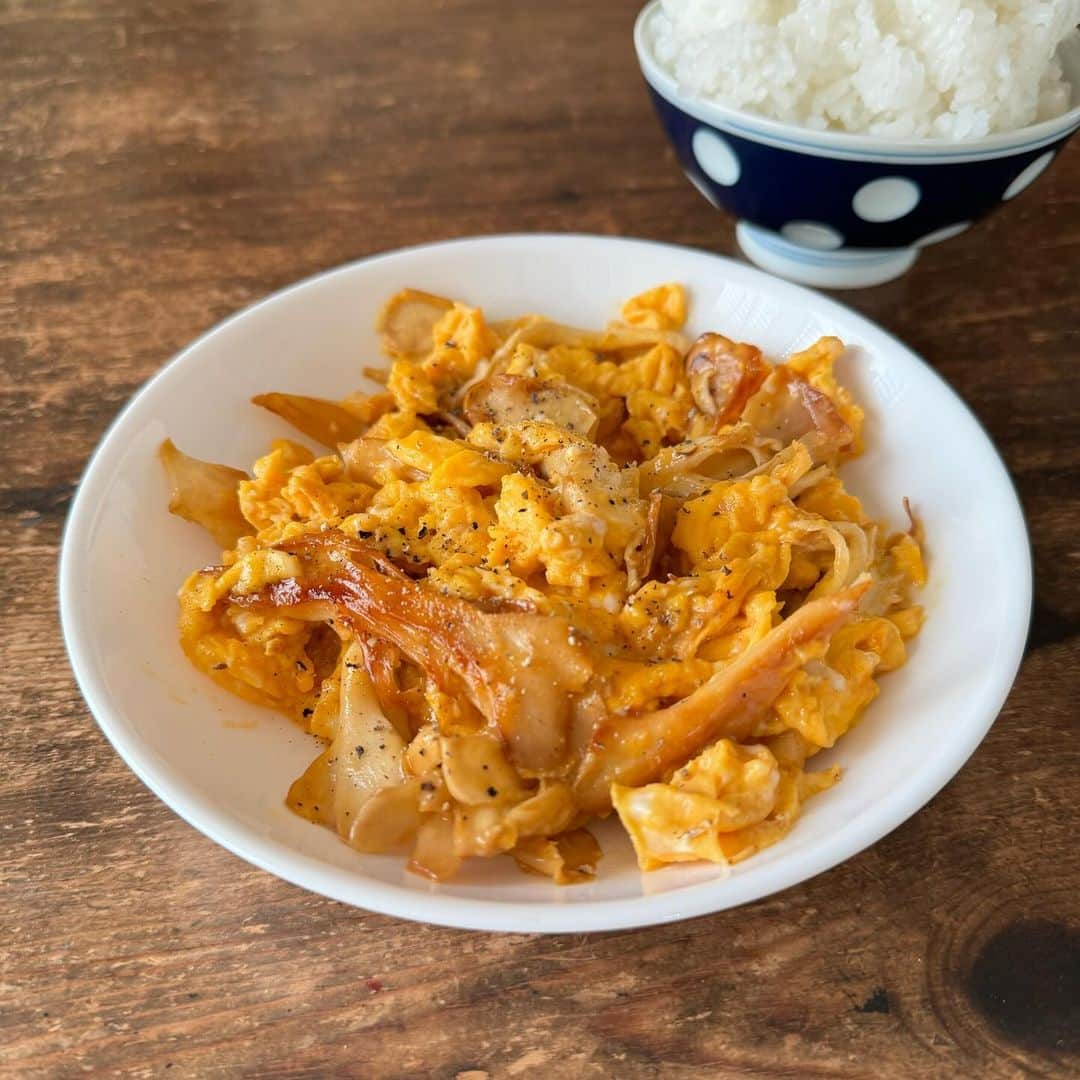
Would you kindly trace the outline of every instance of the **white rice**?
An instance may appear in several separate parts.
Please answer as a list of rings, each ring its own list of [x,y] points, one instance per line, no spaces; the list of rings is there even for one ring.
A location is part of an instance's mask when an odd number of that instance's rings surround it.
[[[1071,90],[1056,54],[1063,41],[1079,38],[1080,0],[663,0],[650,27],[655,58],[688,95],[813,128],[868,133],[880,136],[966,139],[1014,129],[1061,114],[1070,107]]]

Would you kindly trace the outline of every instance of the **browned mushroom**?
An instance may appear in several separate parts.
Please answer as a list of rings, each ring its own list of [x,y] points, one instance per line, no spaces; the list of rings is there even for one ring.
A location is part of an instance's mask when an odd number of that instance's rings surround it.
[[[251,399],[253,404],[264,408],[285,420],[310,438],[329,447],[358,438],[368,427],[368,423],[341,405],[333,401],[301,395],[282,393],[259,394]]]
[[[781,364],[773,370],[743,412],[743,418],[762,435],[786,445],[798,439],[809,449],[816,465],[853,446],[855,434],[831,398],[808,382],[803,376]]]
[[[255,531],[241,512],[238,495],[238,484],[249,478],[245,472],[223,465],[201,461],[182,452],[167,438],[159,447],[158,456],[164,467],[171,489],[169,512],[205,528],[219,545],[226,549],[234,547],[238,539]]]
[[[770,367],[762,358],[761,351],[752,345],[734,342],[719,333],[706,333],[697,339],[686,354],[686,370],[693,399],[701,411],[715,418],[717,427],[737,421],[750,398],[755,394],[770,373]]]
[[[464,397],[463,412],[472,425],[485,422],[510,423],[525,420],[544,421],[589,438],[594,437],[598,418],[595,399],[587,393],[569,384],[546,381],[523,375],[495,374],[473,385]]]
[[[564,769],[573,701],[591,677],[591,663],[586,649],[576,639],[569,623],[563,617],[507,611],[493,613],[412,580],[372,549],[335,531],[298,537],[279,546],[300,560],[302,574],[249,595],[229,595],[238,606],[285,608],[300,618],[338,618],[359,632],[382,637],[431,676],[447,693],[464,695],[494,727],[506,743],[515,765],[526,775],[550,774]]]
[[[726,480],[745,475],[767,462],[778,445],[761,439],[761,434],[745,423],[737,423],[719,433],[663,448],[654,457],[638,466],[640,490],[643,495],[656,491],[680,500],[699,496],[718,480]]]
[[[420,356],[432,348],[432,334],[435,326],[445,313],[453,307],[453,301],[414,289],[404,289],[393,296],[383,307],[376,321],[376,330],[380,334],[384,348],[390,355],[405,358]]]
[[[659,549],[661,541],[661,516],[663,508],[663,495],[658,491],[654,491],[648,499],[648,511],[641,539],[636,544],[629,546],[626,559],[627,575],[627,593],[632,594],[648,579],[658,554],[662,554]]]
[[[344,463],[349,479],[379,487],[393,479],[399,479],[413,482],[424,478],[424,473],[413,467],[405,464],[389,452],[387,440],[365,436],[339,446],[339,453]]]

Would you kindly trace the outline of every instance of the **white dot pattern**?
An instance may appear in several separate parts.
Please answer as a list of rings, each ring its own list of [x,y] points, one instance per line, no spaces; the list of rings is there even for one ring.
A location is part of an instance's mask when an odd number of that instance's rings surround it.
[[[741,174],[741,166],[737,155],[729,142],[717,133],[706,128],[699,128],[695,133],[692,140],[692,148],[694,156],[705,175],[721,186],[732,186],[737,183]]]
[[[852,203],[855,214],[864,221],[877,223],[899,220],[915,209],[921,198],[920,187],[913,181],[903,177],[885,177],[866,183],[856,193]]]
[[[818,250],[835,250],[843,245],[844,237],[839,231],[832,227],[819,222],[799,220],[787,223],[781,228],[781,233],[784,238],[798,245]]]
[[[947,226],[931,232],[916,241],[914,246],[921,248],[945,241],[962,233],[971,227],[972,222],[968,221]]]
[[[1006,201],[1015,197],[1037,180],[1053,161],[1055,155],[1053,151],[1049,151],[1031,162],[1016,176],[1003,193],[1002,199]]]

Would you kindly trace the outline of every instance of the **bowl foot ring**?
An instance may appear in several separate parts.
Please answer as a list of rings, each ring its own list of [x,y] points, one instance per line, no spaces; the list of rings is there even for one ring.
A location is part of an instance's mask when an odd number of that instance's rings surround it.
[[[774,275],[803,284],[821,288],[850,289],[875,286],[895,279],[907,272],[917,259],[919,252],[916,248],[878,249],[862,249],[844,248],[829,250],[816,249],[792,242],[779,234],[744,222],[738,222],[736,236],[740,249],[752,263]]]

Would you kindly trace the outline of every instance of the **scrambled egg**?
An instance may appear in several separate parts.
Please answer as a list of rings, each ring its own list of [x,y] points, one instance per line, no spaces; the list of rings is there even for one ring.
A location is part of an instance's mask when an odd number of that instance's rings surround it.
[[[173,511],[207,526],[226,547],[219,567],[194,572],[180,590],[182,644],[193,663],[230,691],[288,714],[330,744],[290,795],[290,805],[365,850],[380,850],[373,833],[413,846],[412,867],[441,880],[466,856],[510,852],[525,869],[572,882],[590,874],[600,851],[582,830],[590,815],[575,771],[604,748],[601,736],[643,717],[662,717],[774,639],[777,628],[807,604],[857,588],[859,610],[803,652],[754,716],[655,771],[648,783],[609,782],[602,803],[619,814],[645,871],[684,860],[738,861],[785,836],[809,797],[838,781],[838,769],[810,769],[812,756],[838,742],[878,693],[878,677],[900,666],[923,617],[910,595],[927,580],[916,529],[894,535],[868,518],[835,469],[861,449],[863,412],[833,374],[842,344],[829,337],[773,368],[752,348],[711,333],[692,343],[682,336],[688,297],[669,283],[632,298],[605,331],[578,331],[535,316],[492,323],[476,308],[408,289],[390,300],[378,325],[389,360],[379,391],[332,403],[280,393],[259,399],[327,448],[320,455],[289,439],[276,440],[248,475],[188,459],[168,443],[161,453],[174,483]],[[567,621],[571,643],[589,652],[589,682],[574,692],[572,724],[594,734],[571,735],[559,769],[530,769],[508,751],[475,699],[470,703],[388,638],[288,605],[306,570],[289,543],[324,533],[348,538],[445,601],[462,600],[482,611],[520,611]],[[395,731],[383,781],[335,771],[334,750],[355,738],[371,708]],[[348,672],[362,667],[373,690],[363,708],[349,705]]]

